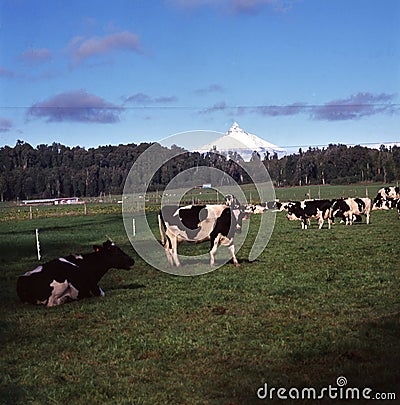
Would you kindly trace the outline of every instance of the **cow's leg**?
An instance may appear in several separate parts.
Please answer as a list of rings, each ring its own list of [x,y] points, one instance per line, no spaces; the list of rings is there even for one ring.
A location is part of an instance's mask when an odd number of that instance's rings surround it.
[[[210,266],[214,266],[215,264],[215,255],[217,250],[221,235],[219,233],[215,238],[211,237],[210,241],[211,245],[210,256]]]
[[[56,306],[61,304],[66,301],[64,300],[63,302],[62,298],[68,290],[69,288],[69,284],[67,280],[64,280],[66,281],[60,283],[55,280],[53,280],[53,282],[49,285],[54,288],[53,289],[51,294],[48,299],[47,306],[49,307]]]
[[[67,288],[62,295],[58,297],[58,305],[64,304],[66,302],[73,300],[77,300],[78,298],[79,291],[72,285],[69,283]]]
[[[240,265],[235,255],[235,251],[234,244],[231,244],[228,248],[232,258],[233,262],[236,267],[239,267]]]
[[[307,229],[307,223],[305,218],[302,218],[301,221],[302,229]]]
[[[366,223],[369,224],[370,222],[370,213],[369,212],[365,214],[366,216]]]
[[[96,284],[90,287],[90,293],[94,296],[99,296],[103,297],[105,296],[105,292],[97,285],[97,282]]]
[[[322,229],[324,223],[324,219],[322,214],[321,214],[318,219],[318,225],[319,229]]]
[[[165,250],[168,262],[171,268],[172,266],[173,268],[174,264],[172,252],[172,250],[169,245],[166,245],[165,248]]]
[[[172,249],[168,249],[170,248],[166,249],[167,260],[168,260],[170,267],[174,267],[174,262]]]
[[[171,239],[166,234],[164,247],[167,259],[170,266],[171,267],[175,266],[174,265],[173,257],[172,252],[172,248]]]
[[[171,240],[171,250],[170,252],[173,259],[175,263],[176,267],[180,267],[181,264],[180,263],[177,250],[178,242],[176,237],[172,237]]]
[[[69,284],[69,290],[68,295],[69,293],[69,298],[73,300],[77,300],[78,299],[79,291],[71,284]]]

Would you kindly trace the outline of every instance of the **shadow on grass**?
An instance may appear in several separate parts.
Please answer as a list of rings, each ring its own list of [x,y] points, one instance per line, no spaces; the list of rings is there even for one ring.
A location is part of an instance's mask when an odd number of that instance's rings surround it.
[[[371,398],[375,399],[375,394],[386,394],[393,393],[398,401],[400,396],[400,312],[391,315],[365,322],[359,325],[355,338],[345,339],[339,343],[321,341],[320,337],[316,336],[312,339],[308,338],[307,347],[301,351],[291,350],[288,354],[277,359],[259,359],[255,358],[244,350],[241,358],[226,353],[213,359],[213,363],[218,365],[214,376],[210,376],[210,380],[217,382],[213,387],[210,396],[215,400],[230,397],[232,404],[250,404],[263,402],[257,398],[257,390],[266,383],[269,388],[267,402],[273,404],[283,403],[318,404],[353,403],[355,400],[347,400],[330,399],[326,390],[323,399],[290,400],[283,401],[277,397],[277,389],[285,387],[287,396],[290,388],[297,388],[300,392],[304,388],[315,388],[318,397],[321,392],[322,388],[337,387],[337,377],[344,376],[347,380],[346,388],[357,388],[360,393],[360,403],[370,403],[361,397],[364,388],[371,388]],[[398,403],[392,400],[383,401],[379,404]],[[276,390],[270,394],[273,386]],[[210,364],[210,370],[214,369]]]
[[[131,283],[129,284],[112,286],[107,288],[107,291],[112,290],[124,290],[124,289],[128,290],[132,290],[137,289],[146,288],[146,285],[135,283]]]

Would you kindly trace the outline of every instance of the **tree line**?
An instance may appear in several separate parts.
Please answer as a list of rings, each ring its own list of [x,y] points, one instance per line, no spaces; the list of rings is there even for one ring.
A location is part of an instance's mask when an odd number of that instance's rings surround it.
[[[284,186],[318,184],[349,184],[361,182],[377,182],[390,183],[400,178],[400,147],[394,146],[389,148],[382,145],[378,150],[361,146],[348,146],[341,144],[335,145],[331,144],[326,149],[310,148],[305,151],[299,149],[298,153],[286,156],[281,159],[268,159],[264,162],[276,186]]]
[[[21,199],[67,197],[71,196],[84,197],[91,197],[103,194],[122,194],[125,181],[134,162],[152,144],[147,143],[112,146],[100,146],[96,148],[70,147],[57,143],[50,145],[39,145],[35,148],[22,141],[18,141],[14,147],[5,146],[0,148],[0,201]],[[218,168],[229,175],[240,185],[251,181],[245,166],[261,160],[269,172],[276,187],[315,184],[347,184],[357,182],[375,181],[389,183],[400,178],[400,147],[387,148],[383,146],[378,150],[360,146],[330,145],[326,148],[310,148],[304,152],[301,148],[297,153],[280,158],[275,154],[262,157],[254,152],[250,162],[246,164],[237,152],[229,152],[227,156],[211,151],[205,154],[194,152],[188,152],[174,145],[170,149],[158,145],[157,151],[166,163],[156,172],[149,185],[150,190],[161,189],[169,183],[174,176],[184,170],[198,166],[205,166]],[[199,179],[199,184],[206,180]]]

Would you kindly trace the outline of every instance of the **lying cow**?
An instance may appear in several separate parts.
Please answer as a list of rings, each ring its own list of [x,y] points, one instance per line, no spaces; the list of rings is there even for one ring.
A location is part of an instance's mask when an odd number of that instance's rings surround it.
[[[400,199],[394,198],[389,198],[387,199],[375,199],[374,202],[372,209],[373,210],[388,210],[395,209]]]
[[[397,209],[398,217],[399,220],[400,218],[400,198],[387,198],[389,199],[379,200],[377,202],[376,198],[372,209],[373,210],[386,210]]]
[[[43,264],[19,277],[17,283],[17,293],[21,301],[30,303],[47,305],[49,307],[59,305],[71,300],[75,300],[92,296],[105,296],[104,291],[97,285],[100,280],[110,268],[118,268],[128,270],[134,264],[134,260],[126,254],[118,247],[110,241],[106,241],[102,246],[93,246],[95,252],[83,255],[71,255],[59,258]]]
[[[246,204],[244,211],[247,213],[254,214],[261,214],[267,211],[268,210],[267,203],[262,203],[260,204]]]
[[[372,210],[385,210],[395,208],[397,201],[400,197],[399,187],[386,187],[379,189],[377,195],[373,202]]]
[[[191,205],[179,208],[175,206],[163,206],[158,217],[160,234],[162,243],[165,249],[166,255],[170,266],[180,266],[177,249],[179,243],[183,241],[198,243],[210,240],[210,265],[214,267],[215,261],[215,254],[219,244],[228,247],[234,264],[239,266],[235,253],[234,244],[234,236],[236,232],[241,233],[242,221],[246,216],[243,206],[236,208],[235,203],[231,206],[223,205]]]
[[[290,204],[292,204],[295,202],[285,202],[275,201],[273,202],[269,202],[266,204],[273,204],[271,209],[273,209],[280,212],[285,211],[287,212]]]
[[[369,224],[370,222],[371,200],[368,198],[347,198],[345,199],[337,199],[332,202],[331,213],[331,219],[333,222],[335,217],[339,217],[348,225],[352,225],[359,215],[366,215],[366,223]]]
[[[324,220],[328,220],[328,228],[331,229],[331,223],[330,214],[331,202],[328,200],[303,200],[305,201],[289,202],[284,209],[287,209],[288,214],[285,216],[289,220],[301,220],[302,229],[307,229],[307,223],[310,224],[310,219],[317,219],[318,221],[319,229],[323,228]]]
[[[400,191],[399,187],[392,186],[390,187],[384,187],[379,190],[378,191],[378,196],[380,196],[384,199],[393,199],[400,198]]]
[[[287,203],[282,203],[277,200],[272,200],[274,201],[268,201],[264,203],[256,204],[247,204],[246,207],[245,212],[249,213],[253,213],[257,214],[266,212],[266,211],[270,210],[273,212],[287,210]]]

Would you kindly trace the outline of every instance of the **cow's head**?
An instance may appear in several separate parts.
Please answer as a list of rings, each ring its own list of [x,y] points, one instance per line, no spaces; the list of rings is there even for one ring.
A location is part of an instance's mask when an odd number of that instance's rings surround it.
[[[378,210],[383,209],[385,199],[380,195],[382,194],[378,194],[375,198],[373,202],[372,210]]]
[[[247,220],[249,216],[245,206],[238,206],[240,207],[234,209],[230,208],[232,220],[231,227],[233,227],[234,231],[238,233],[241,233],[243,220]]]
[[[232,209],[239,209],[240,207],[240,203],[236,197],[230,194],[229,194],[225,196],[225,204],[228,206]]]
[[[287,213],[286,217],[289,221],[300,220],[302,219],[302,214],[304,214],[304,212],[302,208],[301,207],[300,202],[289,202],[282,205],[283,209],[287,211]]]
[[[301,220],[301,218],[297,216],[292,212],[289,211],[287,215],[286,214],[286,218],[290,221],[299,220]]]
[[[346,219],[345,213],[346,209],[346,205],[343,199],[338,199],[340,200],[335,200],[332,205],[330,211],[330,218],[333,223],[335,218],[336,217],[341,218],[341,220],[345,221]]]
[[[109,267],[129,270],[134,264],[134,259],[129,256],[125,253],[113,242],[108,240],[101,246],[97,245],[93,246],[95,252],[102,256],[100,259],[107,263]]]
[[[282,202],[277,201],[273,202],[266,203],[273,205],[274,208],[273,209],[281,212],[284,211],[288,211],[289,208],[291,204],[295,204],[292,202]]]

